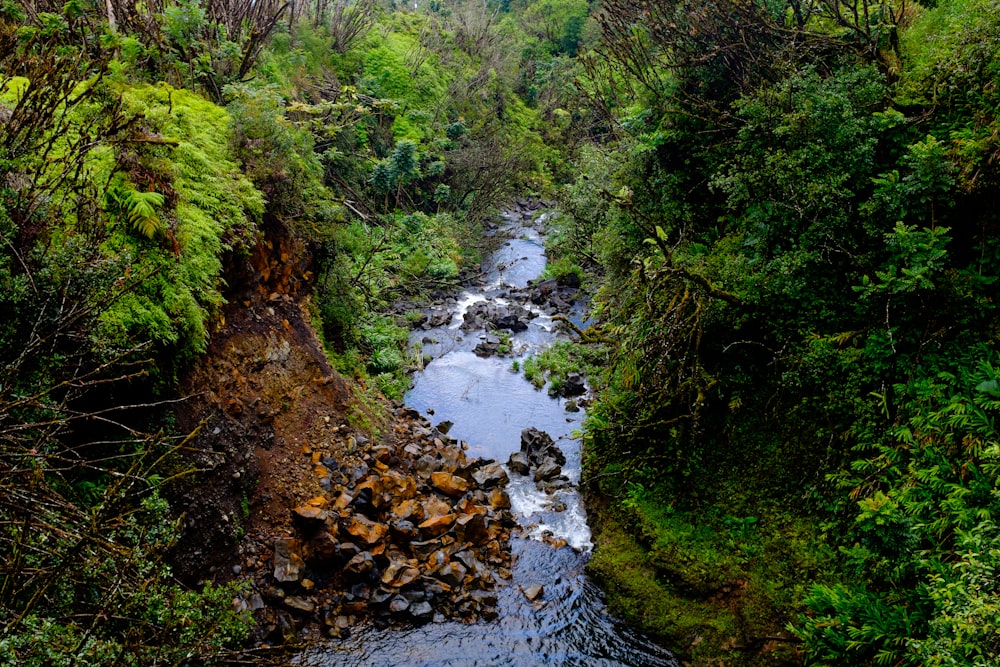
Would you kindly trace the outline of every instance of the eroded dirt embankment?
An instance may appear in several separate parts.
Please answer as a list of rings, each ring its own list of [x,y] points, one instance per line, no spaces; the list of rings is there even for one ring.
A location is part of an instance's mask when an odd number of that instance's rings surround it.
[[[229,281],[235,287],[206,354],[183,379],[182,392],[192,397],[177,410],[178,426],[186,432],[198,429],[186,456],[200,470],[173,489],[173,505],[183,511],[183,532],[173,558],[178,574],[190,582],[240,579],[249,583],[250,592],[238,602],[252,612],[258,622],[259,641],[289,641],[305,630],[339,636],[360,620],[423,622],[442,614],[466,619],[490,615],[497,599],[491,592],[498,578],[509,577],[511,520],[503,470],[497,464],[467,459],[460,444],[447,436],[447,426],[434,427],[416,413],[401,407],[366,408],[355,399],[351,384],[333,371],[309,322],[305,293],[309,277],[308,252],[274,228],[244,263],[230,266]]]

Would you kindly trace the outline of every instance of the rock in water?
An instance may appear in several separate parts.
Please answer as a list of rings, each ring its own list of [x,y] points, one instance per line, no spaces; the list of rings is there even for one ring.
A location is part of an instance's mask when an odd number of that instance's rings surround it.
[[[523,452],[514,452],[510,457],[507,464],[509,469],[514,473],[520,475],[527,475],[529,471],[529,460],[527,454]]]
[[[584,394],[586,390],[585,385],[585,381],[582,375],[576,372],[568,373],[561,387],[560,393],[566,397],[578,396]]]
[[[481,488],[486,489],[505,485],[510,480],[500,464],[493,462],[482,467],[473,474],[473,479]]]
[[[533,602],[543,595],[544,589],[542,585],[535,583],[527,587],[524,591],[525,596],[528,600]]]

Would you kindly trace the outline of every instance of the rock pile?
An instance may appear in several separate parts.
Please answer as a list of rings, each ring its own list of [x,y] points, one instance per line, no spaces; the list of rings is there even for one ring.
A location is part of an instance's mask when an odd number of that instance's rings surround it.
[[[562,475],[562,467],[566,462],[565,456],[548,434],[535,428],[528,428],[521,431],[520,451],[513,453],[508,460],[508,468],[517,475],[531,475],[538,488],[548,494],[556,490],[570,485],[569,479]]]
[[[371,617],[379,624],[393,621],[422,622],[445,617],[470,620],[495,616],[497,578],[510,578],[510,532],[515,523],[509,511],[510,501],[504,489],[508,479],[503,467],[494,462],[467,458],[460,443],[445,434],[451,424],[443,423],[436,428],[412,409],[400,408],[391,444],[371,446],[360,464],[344,470],[329,458],[316,462],[318,473],[324,475],[326,492],[304,502],[291,511],[293,533],[273,539],[270,573],[257,582],[264,599],[250,608],[261,607],[267,632],[282,637],[296,616],[324,626],[330,636],[342,636],[359,620]]]
[[[524,289],[526,298],[536,305],[545,308],[550,312],[561,313],[567,312],[573,304],[579,292],[580,284],[576,274],[570,273],[564,277],[548,279],[533,284]]]
[[[539,212],[553,207],[553,203],[538,199],[524,199],[519,197],[516,198],[512,212],[525,220],[533,220]]]
[[[471,305],[464,314],[461,327],[463,331],[504,329],[513,332],[517,332],[527,330],[529,322],[537,316],[522,305],[514,304],[502,304],[495,301],[480,301]]]

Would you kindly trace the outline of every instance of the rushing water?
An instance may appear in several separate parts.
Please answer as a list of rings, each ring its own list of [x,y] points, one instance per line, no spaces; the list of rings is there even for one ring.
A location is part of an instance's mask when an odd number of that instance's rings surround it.
[[[512,580],[499,586],[496,620],[469,624],[451,621],[404,629],[358,628],[349,639],[318,647],[302,657],[302,664],[330,667],[394,666],[531,667],[538,665],[677,667],[672,655],[609,615],[599,591],[583,572],[591,544],[582,501],[574,488],[549,496],[537,490],[531,479],[512,474],[508,490],[522,534],[512,542],[515,556]],[[435,329],[414,332],[410,341],[433,359],[416,377],[405,402],[429,416],[432,421],[454,421],[450,434],[469,443],[469,454],[505,463],[512,452],[519,450],[521,430],[530,426],[546,432],[556,440],[567,459],[562,472],[575,483],[580,479],[580,447],[576,435],[582,424],[582,412],[567,412],[564,400],[550,397],[513,370],[511,357],[480,358],[472,352],[483,332],[463,332],[460,327],[465,310],[474,302],[486,299],[503,300],[508,288],[525,286],[545,269],[544,244],[536,227],[510,214],[504,231],[511,237],[484,266],[484,285],[462,293],[452,306],[451,322]],[[551,318],[539,312],[528,328],[512,337],[513,358],[519,361],[551,344],[557,337]],[[544,588],[541,596],[531,603],[523,591],[536,583]],[[566,540],[570,547],[554,548],[540,539],[549,535]],[[579,321],[583,311],[570,315]]]

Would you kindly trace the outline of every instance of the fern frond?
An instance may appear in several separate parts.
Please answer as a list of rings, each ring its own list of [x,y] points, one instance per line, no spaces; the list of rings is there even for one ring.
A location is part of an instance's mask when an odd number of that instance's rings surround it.
[[[157,215],[156,208],[164,204],[165,196],[156,192],[141,192],[133,189],[125,197],[123,203],[126,210],[129,222],[134,229],[147,238],[151,238],[165,226]]]

